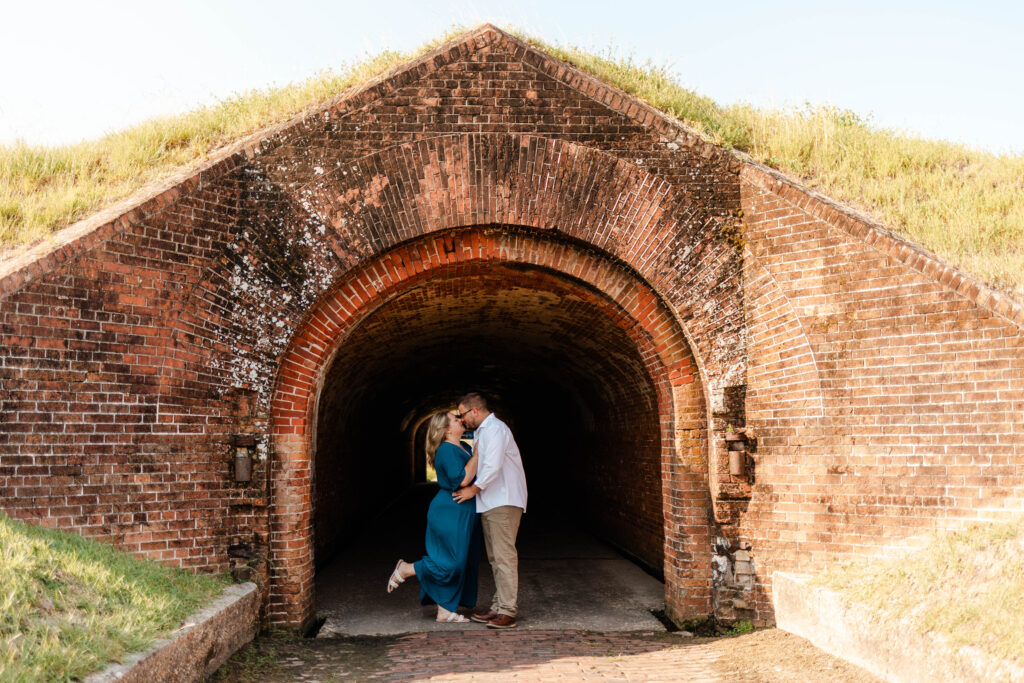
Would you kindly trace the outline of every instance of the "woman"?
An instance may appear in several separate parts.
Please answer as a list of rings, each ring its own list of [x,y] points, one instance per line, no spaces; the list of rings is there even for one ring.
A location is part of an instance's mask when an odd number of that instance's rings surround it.
[[[456,612],[460,605],[471,607],[476,604],[480,537],[475,501],[456,503],[452,497],[453,491],[472,482],[477,471],[477,457],[468,453],[459,440],[466,428],[453,412],[439,412],[431,417],[426,434],[426,461],[435,468],[440,489],[430,504],[427,516],[426,545],[427,554],[420,560],[412,564],[399,560],[388,582],[389,594],[412,575],[420,581],[420,596],[422,604],[438,604],[437,622],[464,623],[470,620]]]

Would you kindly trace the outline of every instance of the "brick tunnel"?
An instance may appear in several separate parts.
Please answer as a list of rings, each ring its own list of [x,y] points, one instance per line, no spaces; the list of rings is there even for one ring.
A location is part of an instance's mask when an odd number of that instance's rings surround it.
[[[278,538],[276,545],[309,552],[296,562],[280,562],[281,582],[296,582],[299,594],[312,601],[309,581],[346,541],[355,536],[377,498],[379,481],[394,495],[424,478],[421,426],[433,411],[450,407],[468,389],[484,390],[517,435],[529,477],[531,516],[571,508],[581,524],[625,553],[690,601],[707,607],[710,596],[710,566],[701,550],[710,544],[706,477],[677,465],[680,456],[700,461],[707,446],[706,401],[686,336],[656,294],[625,265],[593,249],[526,228],[505,225],[454,230],[403,245],[384,260],[409,262],[411,255],[436,249],[448,255],[445,261],[380,287],[370,305],[340,316],[354,291],[382,266],[367,266],[318,304],[298,337],[282,374],[295,379],[281,383],[275,402],[280,443],[294,443],[294,465],[278,477],[278,499],[309,501],[298,509],[278,509],[278,516],[298,515],[299,524]],[[290,430],[286,424],[303,423],[308,414],[312,430]],[[289,372],[289,363],[298,364],[314,372]],[[666,525],[673,543],[666,546]],[[666,547],[673,561],[665,564]]]
[[[378,490],[365,482],[381,482],[393,492],[425,477],[422,427],[431,412],[453,406],[456,397],[471,387],[480,387],[491,397],[496,411],[513,426],[530,471],[531,507],[533,513],[568,502],[604,536],[661,575],[664,537],[661,492],[661,420],[657,391],[637,345],[618,324],[611,304],[580,284],[541,270],[499,266],[438,273],[434,278],[393,297],[369,315],[344,339],[325,375],[317,412],[313,494],[316,565],[329,558],[338,541],[356,531]]]

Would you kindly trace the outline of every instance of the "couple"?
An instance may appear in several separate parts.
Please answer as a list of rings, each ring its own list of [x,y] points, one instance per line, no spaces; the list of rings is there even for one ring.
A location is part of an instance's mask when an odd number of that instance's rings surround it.
[[[437,603],[437,621],[453,623],[480,622],[498,630],[516,627],[518,576],[518,558],[515,543],[521,518],[526,508],[527,492],[525,475],[518,447],[507,425],[490,412],[483,396],[474,392],[460,398],[456,412],[438,412],[430,419],[426,436],[426,455],[435,468],[440,489],[432,501],[427,514],[426,555],[414,564],[399,560],[388,582],[389,594],[412,575],[419,579],[422,604]],[[459,606],[471,607],[476,604],[480,525],[496,587],[490,607],[471,611],[469,619],[457,612]],[[472,455],[461,445],[460,438],[467,429],[475,430]]]

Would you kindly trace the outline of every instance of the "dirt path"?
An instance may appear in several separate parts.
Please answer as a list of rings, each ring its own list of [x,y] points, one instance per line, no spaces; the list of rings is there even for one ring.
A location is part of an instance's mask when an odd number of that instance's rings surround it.
[[[582,679],[633,681],[749,681],[866,682],[879,680],[862,670],[822,652],[803,639],[775,629],[716,639],[685,639],[673,633],[595,633],[580,631],[545,631],[499,632],[475,629],[443,633],[424,633],[401,636],[305,640],[292,637],[264,637],[238,654],[212,678],[217,681],[336,681],[361,680],[488,681],[532,681]]]

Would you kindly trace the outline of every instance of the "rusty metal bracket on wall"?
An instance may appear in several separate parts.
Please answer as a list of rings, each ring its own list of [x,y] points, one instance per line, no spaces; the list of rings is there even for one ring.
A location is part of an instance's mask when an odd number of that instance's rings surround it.
[[[234,478],[236,482],[250,482],[252,477],[253,453],[256,446],[256,439],[254,435],[250,434],[237,434],[232,437],[232,445],[234,449],[233,466],[234,464]]]
[[[750,453],[756,451],[756,437],[745,428],[740,428],[725,433],[725,438],[729,455],[729,474],[734,477],[744,478],[753,483]]]

